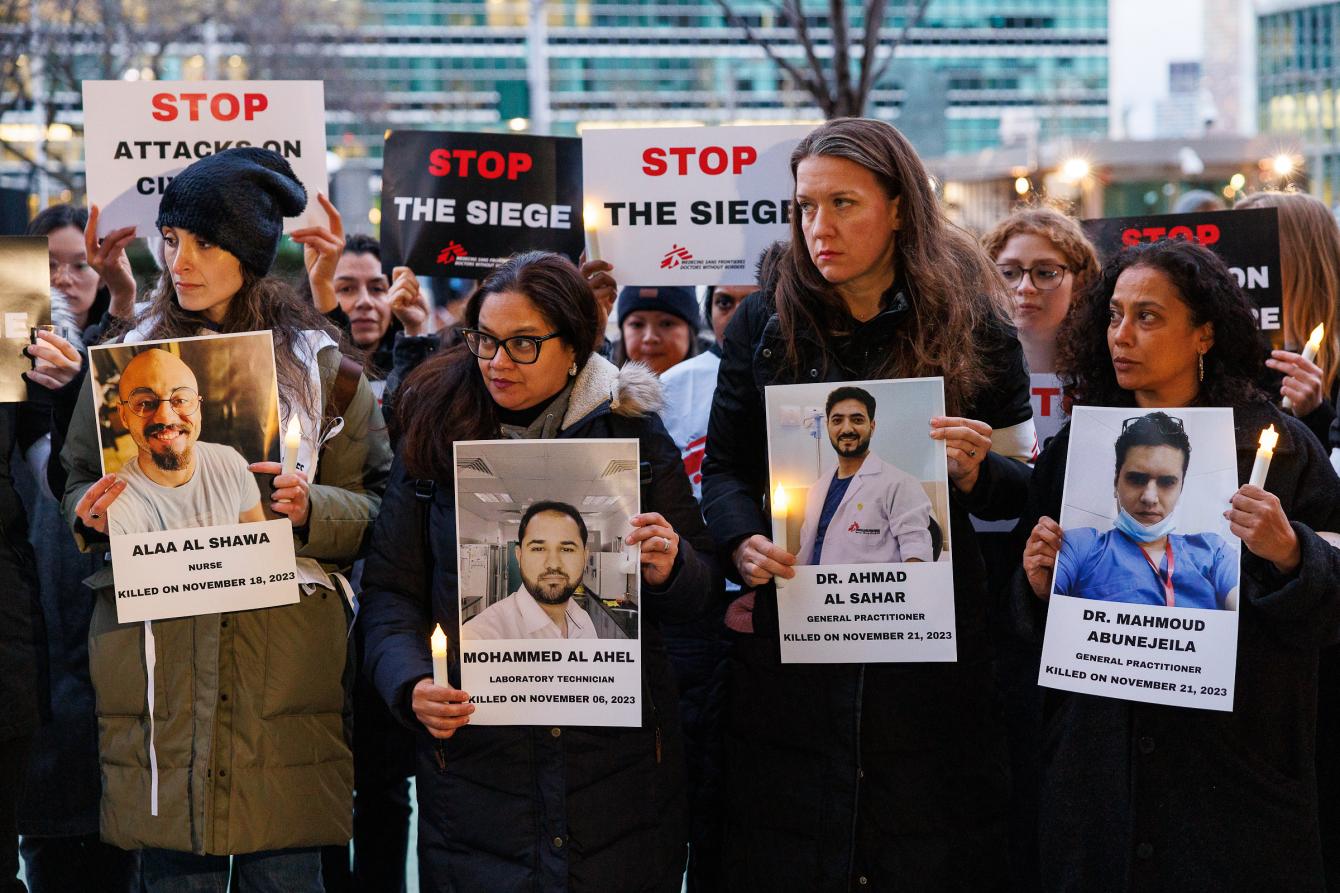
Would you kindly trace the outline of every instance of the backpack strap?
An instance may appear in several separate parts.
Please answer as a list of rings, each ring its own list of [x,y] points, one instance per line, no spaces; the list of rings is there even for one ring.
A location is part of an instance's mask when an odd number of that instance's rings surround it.
[[[363,368],[359,362],[347,356],[342,355],[330,391],[324,414],[326,419],[342,418],[347,410],[356,392]]]

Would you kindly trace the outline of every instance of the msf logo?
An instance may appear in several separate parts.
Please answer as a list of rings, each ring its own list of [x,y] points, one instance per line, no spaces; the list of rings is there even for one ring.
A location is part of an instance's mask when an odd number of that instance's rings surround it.
[[[854,521],[847,529],[847,533],[854,533],[862,535],[879,535],[880,531],[878,529],[866,528],[860,527],[858,522]]]
[[[661,269],[673,269],[678,267],[684,261],[692,260],[694,256],[685,248],[675,244],[670,251],[665,254],[660,264]]]
[[[467,253],[463,246],[453,239],[439,254],[437,258],[437,263],[445,265],[452,265],[458,258],[465,257]]]

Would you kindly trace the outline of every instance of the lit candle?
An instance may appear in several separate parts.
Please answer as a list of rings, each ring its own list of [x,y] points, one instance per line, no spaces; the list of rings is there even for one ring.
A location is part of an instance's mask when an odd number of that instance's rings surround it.
[[[787,549],[787,524],[789,508],[789,497],[784,487],[779,484],[774,490],[772,498],[772,505],[773,543],[783,549]]]
[[[1249,484],[1259,487],[1263,487],[1273,455],[1273,450],[1280,438],[1273,425],[1263,430],[1260,435],[1259,446],[1249,481]]]
[[[1319,352],[1324,337],[1325,331],[1324,324],[1319,324],[1312,331],[1302,353],[1303,361],[1313,362]],[[1291,409],[1291,399],[1286,396],[1282,402],[1283,409]]]
[[[586,261],[596,261],[602,259],[598,235],[599,209],[593,204],[589,203],[584,206],[583,221],[586,238]]]
[[[290,418],[285,435],[284,442],[282,469],[282,474],[293,474],[297,469],[298,453],[301,443],[301,429],[298,419],[295,415]]]
[[[439,623],[435,627],[430,639],[431,645],[433,672],[433,684],[444,687],[448,685],[447,656],[447,638]]]

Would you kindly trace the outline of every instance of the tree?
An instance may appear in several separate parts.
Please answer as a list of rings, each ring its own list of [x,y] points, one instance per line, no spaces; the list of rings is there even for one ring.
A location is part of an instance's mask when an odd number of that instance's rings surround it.
[[[822,43],[816,40],[802,8],[802,0],[765,0],[766,4],[790,29],[805,58],[804,65],[797,65],[778,51],[778,44],[765,39],[729,0],[715,0],[729,21],[742,29],[747,40],[756,45],[800,87],[811,95],[826,118],[864,115],[872,89],[886,73],[898,48],[922,19],[930,0],[908,0],[903,28],[896,39],[881,41],[881,31],[887,16],[888,0],[865,0],[862,4],[861,28],[853,32],[845,0],[828,0],[828,19],[831,32],[831,51],[827,64],[820,54]],[[860,50],[859,65],[853,65],[853,50],[857,46]],[[883,60],[879,59],[881,49],[885,50]]]

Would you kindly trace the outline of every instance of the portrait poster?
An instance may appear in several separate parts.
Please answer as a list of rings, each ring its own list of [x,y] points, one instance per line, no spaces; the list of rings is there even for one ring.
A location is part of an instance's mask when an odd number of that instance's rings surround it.
[[[1259,328],[1277,349],[1284,347],[1283,302],[1278,215],[1276,208],[1254,208],[1241,210],[1091,219],[1082,222],[1083,229],[1096,248],[1104,265],[1125,247],[1167,239],[1181,239],[1196,242],[1214,251],[1227,265],[1250,302]],[[1298,336],[1306,338],[1306,331]]]
[[[28,399],[28,384],[22,374],[34,368],[34,363],[23,351],[33,341],[35,328],[52,324],[52,306],[47,241],[44,236],[0,237],[0,309],[3,313],[3,339],[0,351],[0,403],[21,402]]]
[[[1041,686],[1129,700],[1228,711],[1234,706],[1241,545],[1223,515],[1239,483],[1232,410],[1228,408],[1153,409],[1076,407],[1072,421],[1060,524],[1064,532],[1051,592],[1039,680]]]
[[[776,581],[782,662],[824,663],[954,661],[957,656],[946,451],[943,442],[929,438],[931,417],[944,414],[943,378],[931,378],[770,386],[765,389],[774,541],[798,557],[794,579]]]
[[[614,264],[621,284],[648,286],[750,285],[757,280],[755,265],[761,252],[775,241],[789,240],[792,205],[791,151],[812,128],[802,125],[755,125],[751,126],[589,129],[583,134],[584,206],[592,253]]]
[[[388,273],[396,266],[408,266],[418,275],[484,278],[515,253],[534,249],[560,252],[576,264],[583,249],[581,140],[572,138],[509,134],[419,131],[391,131],[386,135],[383,164],[381,241],[383,265]]]
[[[121,623],[255,609],[294,603],[299,598],[292,525],[288,518],[267,519],[272,477],[251,472],[249,463],[281,460],[281,435],[272,334],[266,331],[95,346],[90,349],[90,384],[100,439],[103,474],[114,474],[127,486],[109,506],[107,515],[118,619]]]
[[[458,639],[462,687],[477,707],[470,722],[485,725],[535,725],[638,726],[642,723],[640,627],[641,578],[638,546],[625,544],[640,503],[639,443],[634,439],[565,439],[458,442],[454,445],[458,564]]]
[[[172,177],[198,159],[232,148],[252,146],[273,150],[285,158],[307,191],[308,203],[302,215],[284,220],[284,231],[329,223],[317,199],[317,192],[328,194],[324,91],[323,81],[226,81],[86,80],[82,82],[88,202],[100,206],[97,234],[100,238],[121,227],[134,225],[139,238],[153,235],[161,196]]]

